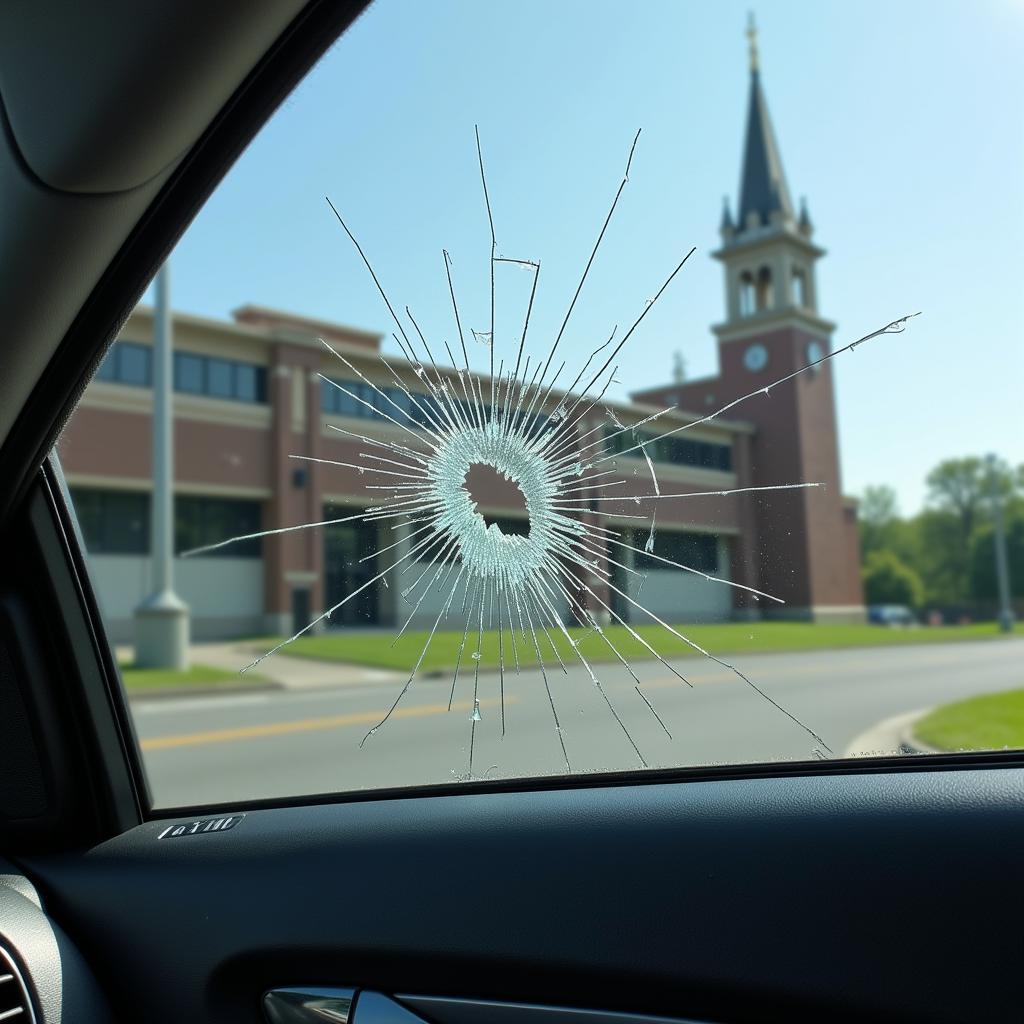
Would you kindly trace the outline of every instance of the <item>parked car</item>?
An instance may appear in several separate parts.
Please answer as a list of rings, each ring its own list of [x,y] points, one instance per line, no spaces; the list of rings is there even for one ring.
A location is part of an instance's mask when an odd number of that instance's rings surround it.
[[[888,626],[908,626],[917,624],[917,619],[911,608],[905,605],[873,605],[868,608],[868,622],[874,624]]]

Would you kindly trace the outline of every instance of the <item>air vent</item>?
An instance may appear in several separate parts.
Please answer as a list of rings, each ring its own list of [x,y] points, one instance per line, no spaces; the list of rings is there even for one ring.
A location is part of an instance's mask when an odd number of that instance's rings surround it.
[[[4,948],[0,945],[0,1022],[11,1022],[11,1024],[33,1024],[35,1018],[25,983],[20,971]]]

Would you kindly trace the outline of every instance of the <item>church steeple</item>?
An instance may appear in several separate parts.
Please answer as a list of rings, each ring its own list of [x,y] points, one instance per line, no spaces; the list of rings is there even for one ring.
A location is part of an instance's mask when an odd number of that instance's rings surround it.
[[[805,324],[812,319],[820,330],[826,323],[817,314],[815,263],[825,252],[812,242],[813,228],[804,201],[798,215],[792,202],[761,82],[757,31],[752,18],[747,29],[750,83],[737,215],[732,218],[727,201],[720,224],[721,249],[713,255],[725,264],[727,310],[722,330],[727,333],[757,331],[766,320],[801,319]]]
[[[747,31],[750,50],[750,82],[747,121],[741,177],[737,230],[742,232],[775,223],[790,224],[794,219],[794,212],[760,77],[757,31],[752,14]]]
[[[633,396],[654,407],[667,403],[703,416],[707,409],[729,404],[813,364],[830,350],[834,325],[817,312],[816,263],[825,253],[813,240],[813,227],[805,202],[794,212],[761,86],[756,31],[749,25],[750,90],[739,208],[724,204],[719,225],[722,246],[712,255],[723,265],[726,301],[725,318],[711,329],[717,337],[718,375],[678,381]],[[795,619],[859,619],[863,597],[855,550],[856,524],[842,498],[833,383],[833,364],[828,363],[770,392],[772,397],[743,405],[741,415],[753,428],[748,442],[734,449],[750,468],[754,486],[770,486],[784,480],[826,481],[827,488],[783,491],[770,503],[771,513],[754,520],[753,505],[739,505],[741,522],[756,522],[756,536],[744,526],[730,563],[735,578],[786,598],[782,616]],[[788,65],[794,75],[802,73],[797,59]],[[759,614],[752,604],[737,614]]]

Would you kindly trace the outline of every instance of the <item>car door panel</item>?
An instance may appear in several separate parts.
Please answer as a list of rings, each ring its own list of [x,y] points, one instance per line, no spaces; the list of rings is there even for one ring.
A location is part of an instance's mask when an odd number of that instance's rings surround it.
[[[711,1020],[848,1019],[958,1020],[1001,1017],[1012,1009],[1019,960],[1024,796],[1016,770],[991,769],[754,779],[402,798],[251,811],[231,830],[160,839],[169,822],[151,821],[79,855],[34,859],[26,864],[52,911],[93,957],[98,973],[119,993],[120,1011],[154,1020],[252,1020],[261,992],[283,984],[334,984],[437,996],[508,1000]]]

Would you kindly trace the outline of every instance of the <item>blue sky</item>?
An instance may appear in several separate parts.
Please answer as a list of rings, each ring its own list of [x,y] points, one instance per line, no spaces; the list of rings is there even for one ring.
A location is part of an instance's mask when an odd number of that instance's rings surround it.
[[[173,257],[173,303],[179,309],[220,318],[248,301],[389,332],[387,310],[323,200],[329,194],[357,233],[396,305],[409,304],[429,337],[453,337],[440,249],[450,250],[465,318],[479,329],[487,327],[489,237],[477,170],[472,126],[480,124],[500,253],[543,261],[531,335],[538,350],[558,327],[619,181],[635,129],[643,130],[626,190],[561,347],[572,365],[605,340],[613,324],[628,327],[684,252],[695,244],[699,251],[637,332],[619,375],[618,395],[670,379],[674,350],[682,350],[690,377],[716,372],[716,348],[708,326],[723,317],[723,273],[713,259],[723,194],[736,200],[748,81],[745,26],[749,3],[564,0],[501,2],[380,0],[326,56],[248,149],[186,234]],[[1014,462],[1024,462],[1020,392],[1024,383],[1024,61],[1024,4],[1019,0],[823,3],[763,1],[756,5],[763,80],[792,194],[807,196],[818,242],[829,250],[818,269],[819,311],[838,323],[837,346],[904,313],[924,311],[907,334],[879,339],[835,361],[844,491],[857,494],[869,483],[895,486],[905,513],[921,506],[927,469],[944,457],[994,451]],[[510,269],[499,280],[498,350],[525,302],[529,275]]]

